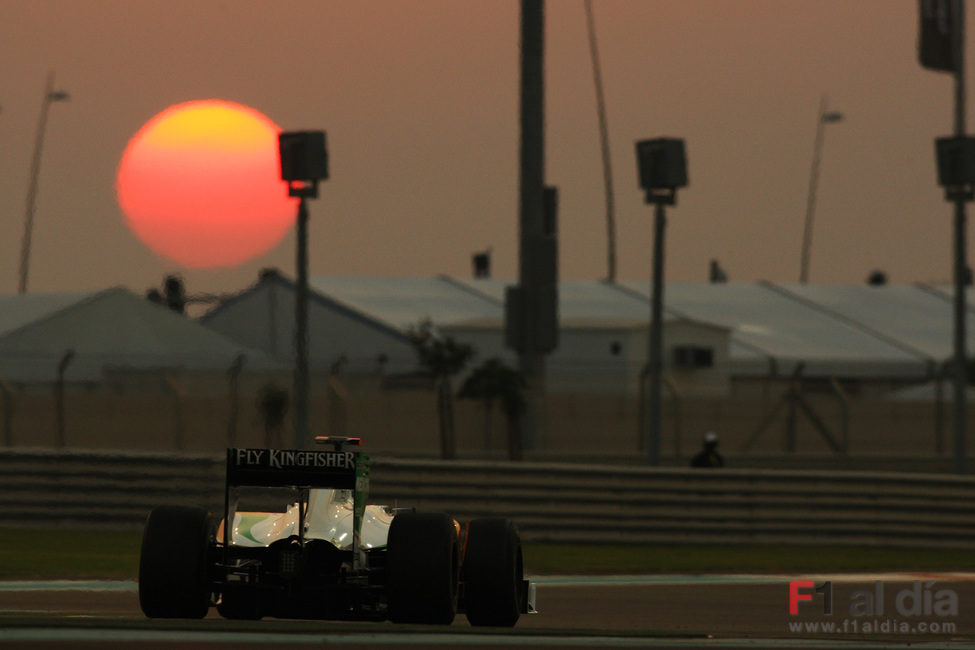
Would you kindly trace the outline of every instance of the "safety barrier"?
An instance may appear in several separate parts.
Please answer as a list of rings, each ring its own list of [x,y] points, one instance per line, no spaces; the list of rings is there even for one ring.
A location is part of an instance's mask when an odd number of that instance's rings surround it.
[[[373,458],[371,476],[371,502],[449,512],[459,519],[491,515],[505,515],[517,522],[524,540],[593,543],[794,543],[926,547],[968,547],[975,536],[975,478],[935,474],[798,470],[737,469],[707,470],[626,466]],[[218,511],[222,507],[223,457],[167,454],[32,450],[0,450],[0,526],[139,528],[152,506],[164,504],[200,505]]]

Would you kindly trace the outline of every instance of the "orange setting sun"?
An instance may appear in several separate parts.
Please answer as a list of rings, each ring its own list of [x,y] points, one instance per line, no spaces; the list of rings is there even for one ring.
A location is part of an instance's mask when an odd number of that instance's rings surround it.
[[[118,202],[132,231],[154,252],[187,268],[234,267],[270,250],[279,243],[296,219],[297,202],[288,196],[287,184],[281,180],[277,138],[280,128],[258,111],[238,104],[214,99],[176,104],[153,117],[129,141],[118,167],[116,186]]]

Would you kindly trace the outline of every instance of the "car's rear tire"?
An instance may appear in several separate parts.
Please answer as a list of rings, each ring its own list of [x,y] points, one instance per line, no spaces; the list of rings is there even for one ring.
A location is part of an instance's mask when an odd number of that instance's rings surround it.
[[[395,623],[450,624],[455,617],[458,581],[458,550],[456,530],[452,518],[440,513],[410,513],[396,514],[389,529],[387,547],[388,593],[389,618]]]
[[[464,585],[464,602],[467,618],[472,625],[483,626],[511,627],[516,624],[524,607],[521,585],[523,578],[523,564],[520,537],[516,527],[509,519],[498,517],[490,517],[471,520],[467,531],[461,579]]]
[[[152,510],[145,525],[141,550],[139,572],[139,595],[140,607],[145,615],[152,618],[202,618],[206,616],[210,602],[210,593],[207,576],[208,571],[207,562],[208,548],[212,534],[211,517],[205,509],[177,506],[161,506]]]

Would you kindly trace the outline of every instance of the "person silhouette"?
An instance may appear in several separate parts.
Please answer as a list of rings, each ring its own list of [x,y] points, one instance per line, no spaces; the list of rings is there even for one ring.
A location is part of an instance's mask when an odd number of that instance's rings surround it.
[[[717,450],[718,442],[718,435],[713,431],[708,431],[703,438],[702,448],[691,460],[691,467],[700,468],[724,467],[724,459]]]

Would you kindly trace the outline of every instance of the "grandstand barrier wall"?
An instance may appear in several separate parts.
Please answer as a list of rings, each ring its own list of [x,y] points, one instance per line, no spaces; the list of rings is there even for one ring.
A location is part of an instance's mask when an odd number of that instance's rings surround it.
[[[516,522],[525,541],[562,543],[815,544],[960,548],[970,546],[975,536],[975,477],[931,473],[747,468],[700,470],[678,467],[651,468],[623,463],[600,464],[412,459],[374,456],[372,465],[370,502],[447,512],[459,519],[503,514]],[[199,505],[218,513],[222,507],[224,455],[17,448],[0,451],[0,527],[139,529],[152,507],[165,504]]]

